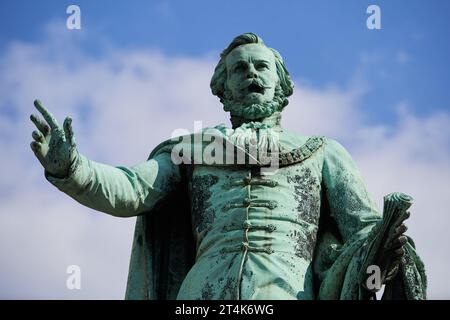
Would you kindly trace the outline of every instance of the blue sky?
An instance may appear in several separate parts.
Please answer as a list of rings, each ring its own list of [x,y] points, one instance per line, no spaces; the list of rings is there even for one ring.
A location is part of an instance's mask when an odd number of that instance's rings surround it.
[[[343,87],[351,85],[351,81],[363,81],[368,85],[363,106],[367,109],[367,121],[378,122],[395,121],[392,107],[400,102],[407,103],[409,108],[417,114],[426,114],[431,110],[450,109],[449,70],[450,43],[449,39],[450,21],[448,17],[450,2],[441,0],[427,1],[363,1],[359,0],[343,1],[281,1],[277,7],[272,1],[93,1],[45,1],[33,2],[20,0],[16,1],[2,1],[0,5],[0,50],[12,41],[19,40],[34,42],[42,38],[45,24],[52,20],[64,21],[66,17],[65,10],[69,4],[75,3],[82,8],[82,30],[71,36],[78,37],[84,35],[83,50],[90,55],[99,54],[105,41],[122,48],[155,48],[171,56],[189,56],[194,57],[216,54],[235,36],[243,32],[251,31],[261,35],[267,44],[278,49],[282,54],[293,77],[318,86],[326,86],[332,83]],[[367,30],[366,25],[366,8],[371,3],[380,5],[382,16],[382,30]]]
[[[83,207],[45,181],[42,168],[29,148],[33,127],[28,118],[33,109],[32,101],[39,97],[62,123],[64,116],[71,115],[79,152],[93,160],[113,165],[131,165],[144,161],[153,147],[170,136],[175,129],[182,128],[192,131],[195,119],[213,125],[229,121],[217,98],[210,95],[209,82],[220,52],[237,35],[248,31],[258,33],[267,44],[281,53],[297,86],[283,115],[282,125],[301,134],[320,134],[336,139],[348,149],[359,167],[374,201],[381,207],[383,196],[394,191],[404,192],[415,197],[408,233],[415,241],[427,268],[430,298],[449,299],[450,237],[450,220],[445,199],[450,198],[450,85],[449,64],[450,2],[442,0],[384,1],[277,1],[222,1],[48,1],[0,0],[0,168],[7,169],[0,182],[0,298],[123,299],[135,219],[114,218]],[[73,264],[83,267],[82,291],[71,291],[66,288],[66,267]],[[81,9],[81,30],[67,30],[66,25],[66,7],[76,3]],[[366,26],[368,4],[378,4],[381,9],[381,30],[369,30]]]

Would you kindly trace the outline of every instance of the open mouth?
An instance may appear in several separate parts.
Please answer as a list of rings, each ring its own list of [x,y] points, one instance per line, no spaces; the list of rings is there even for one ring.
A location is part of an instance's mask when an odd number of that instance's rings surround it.
[[[255,93],[264,94],[264,87],[259,85],[255,83],[252,83],[247,87],[247,91],[250,93]]]

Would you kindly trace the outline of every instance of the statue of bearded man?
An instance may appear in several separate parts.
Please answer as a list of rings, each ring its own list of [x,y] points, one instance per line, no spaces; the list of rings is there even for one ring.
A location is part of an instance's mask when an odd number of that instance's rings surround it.
[[[256,34],[246,33],[235,38],[222,54],[211,81],[212,93],[220,98],[226,112],[230,112],[232,128],[221,125],[194,134],[165,141],[152,151],[147,161],[133,167],[115,167],[95,162],[80,154],[76,147],[70,118],[66,118],[62,129],[47,109],[38,100],[34,103],[46,121],[35,115],[30,116],[38,129],[33,132],[32,149],[44,168],[46,178],[59,189],[85,206],[119,217],[138,216],[131,258],[126,298],[134,299],[371,299],[384,283],[384,299],[424,299],[426,295],[426,280],[423,264],[415,251],[412,240],[404,235],[406,228],[403,222],[409,215],[407,210],[411,199],[400,193],[388,198],[384,216],[379,212],[369,196],[360,174],[350,156],[340,144],[329,138],[303,135],[288,131],[280,125],[281,113],[293,91],[293,83],[279,53],[265,45]],[[369,270],[379,270],[378,283],[369,281]],[[392,202],[407,204],[393,208]]]

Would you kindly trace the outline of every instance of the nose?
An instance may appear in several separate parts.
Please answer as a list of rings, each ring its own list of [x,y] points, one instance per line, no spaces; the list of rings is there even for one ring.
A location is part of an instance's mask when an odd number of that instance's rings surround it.
[[[256,78],[258,77],[257,72],[257,71],[253,65],[254,64],[250,64],[248,67],[247,76],[247,78]]]

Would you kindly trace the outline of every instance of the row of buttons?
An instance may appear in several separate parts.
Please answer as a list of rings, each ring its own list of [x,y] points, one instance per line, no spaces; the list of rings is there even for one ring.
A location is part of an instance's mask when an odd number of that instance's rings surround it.
[[[262,230],[266,231],[270,233],[276,230],[276,226],[272,224],[264,225],[255,225],[249,220],[245,220],[242,225],[242,227],[245,231],[245,229],[250,230]],[[230,231],[243,230],[234,225],[230,225],[228,226],[224,226],[223,229],[225,231]]]
[[[251,252],[261,252],[269,254],[271,254],[275,251],[272,248],[268,247],[256,247],[250,246],[248,242],[242,242],[241,244],[235,247],[229,248],[223,248],[221,249],[221,253],[226,253],[237,252],[243,250],[245,250]]]
[[[251,206],[252,207],[263,207],[267,208],[271,210],[275,209],[278,205],[278,202],[274,200],[260,201],[256,202],[252,202],[250,198],[246,198],[242,200],[242,203],[229,203],[224,206],[225,211],[229,210],[233,208],[247,208]]]
[[[249,198],[244,198],[241,203],[228,203],[224,209],[228,210],[232,208],[249,208],[250,206],[255,207],[265,207],[271,210],[277,208],[277,202],[273,200],[265,201],[253,201]],[[242,186],[242,182],[245,186],[260,185],[271,187],[276,187],[279,182],[259,178],[257,179],[252,178],[253,174],[251,174],[241,180],[232,181],[229,185],[223,187],[237,187]],[[269,254],[273,253],[273,250],[269,247],[256,247],[250,246],[248,242],[244,241],[239,246],[230,248],[224,248],[223,252],[234,252],[243,250],[253,252],[263,252]],[[245,231],[256,230],[264,230],[268,232],[272,232],[277,229],[273,224],[265,225],[267,226],[255,225],[249,220],[247,219],[243,222],[242,226]],[[228,231],[237,230],[234,226],[227,226],[223,228]],[[255,172],[254,176],[259,176]]]
[[[225,189],[229,189],[233,187],[239,187],[243,185],[245,186],[252,185],[256,185],[267,186],[272,188],[278,186],[278,182],[273,180],[263,179],[253,179],[249,177],[245,177],[245,178],[237,180],[235,180],[229,183],[223,185],[224,190]]]

